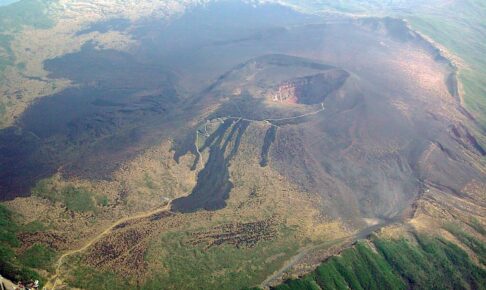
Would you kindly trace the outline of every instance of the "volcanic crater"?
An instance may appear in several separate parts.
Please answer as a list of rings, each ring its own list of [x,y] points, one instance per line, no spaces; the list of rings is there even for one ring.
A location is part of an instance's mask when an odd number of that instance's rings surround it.
[[[298,78],[286,81],[278,85],[275,89],[268,93],[272,100],[278,102],[305,104],[312,105],[322,103],[328,95],[336,91],[342,86],[349,76],[349,73],[343,70],[335,69],[317,74]]]
[[[4,199],[28,195],[37,181],[59,171],[66,177],[109,180],[112,173],[126,162],[162,140],[174,139],[175,159],[189,152],[199,159],[195,145],[196,125],[217,118],[227,118],[228,130],[222,130],[215,143],[207,142],[201,150],[211,150],[211,157],[200,174],[200,179],[189,198],[173,204],[190,210],[223,208],[233,188],[230,177],[232,159],[238,152],[238,142],[246,142],[244,136],[258,123],[276,126],[265,140],[252,140],[256,144],[265,143],[260,153],[260,163],[272,167],[307,192],[314,192],[324,201],[322,211],[332,216],[353,220],[376,217],[391,218],[398,216],[418,195],[423,183],[435,176],[451,176],[449,184],[457,190],[471,178],[483,179],[460,151],[467,145],[481,154],[485,152],[462,125],[469,122],[457,99],[450,93],[450,79],[455,73],[454,66],[441,56],[439,51],[414,32],[401,20],[372,18],[364,20],[341,19],[327,23],[325,19],[307,15],[279,6],[251,8],[241,3],[220,3],[211,9],[195,8],[161,29],[159,21],[138,23],[132,35],[140,46],[129,53],[97,48],[89,42],[79,51],[45,62],[52,77],[68,77],[78,86],[41,99],[30,107],[13,127],[1,130],[0,183]],[[219,26],[219,11],[240,11],[232,26]],[[439,144],[448,155],[430,154],[427,169],[420,165],[430,144]],[[269,37],[255,37],[255,31],[265,32]],[[463,128],[461,135],[447,128]],[[254,25],[248,28],[248,19],[255,19]],[[216,182],[217,188],[203,180]],[[173,35],[179,35],[178,41],[171,40]],[[188,34],[187,25],[195,28]]]

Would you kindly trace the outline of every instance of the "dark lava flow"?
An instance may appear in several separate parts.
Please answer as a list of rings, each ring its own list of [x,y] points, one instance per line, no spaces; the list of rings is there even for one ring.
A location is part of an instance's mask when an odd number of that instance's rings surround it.
[[[242,137],[250,123],[242,120],[238,121],[231,119],[227,119],[219,127],[205,142],[201,149],[209,148],[209,157],[204,167],[198,175],[197,183],[193,190],[189,196],[176,199],[172,203],[172,210],[180,212],[193,212],[200,209],[211,210],[217,210],[226,207],[225,200],[229,197],[229,193],[234,186],[229,179],[230,178],[228,168],[232,159],[237,152],[241,142]],[[225,138],[226,131],[230,128],[232,129]],[[229,146],[230,142],[235,142],[230,149]]]
[[[169,137],[177,140],[195,130],[187,125],[188,121],[198,116],[204,108],[204,104],[197,107],[190,106],[191,101],[200,97],[199,92],[232,66],[271,50],[265,47],[272,38],[283,33],[288,25],[304,24],[309,20],[318,18],[296,12],[291,9],[277,5],[266,5],[256,8],[249,4],[224,2],[195,7],[169,23],[154,19],[131,23],[123,18],[96,23],[79,31],[78,35],[97,31],[103,33],[111,30],[128,31],[140,45],[129,53],[108,49],[100,49],[93,43],[88,43],[79,51],[45,62],[45,68],[53,78],[68,78],[78,85],[54,95],[41,98],[33,103],[12,127],[0,130],[0,200],[8,200],[20,196],[27,196],[38,180],[48,177],[59,171],[65,175],[93,179],[109,179],[112,173],[124,162],[133,158],[145,149]],[[228,15],[238,15],[228,19]]]
[[[271,122],[281,128],[268,130],[262,144],[260,164],[269,166],[304,191],[322,197],[322,210],[326,215],[357,221],[364,217],[393,218],[399,216],[417,195],[424,181],[460,191],[471,179],[484,180],[484,176],[473,167],[464,152],[481,155],[486,152],[463,125],[468,120],[453,102],[457,85],[450,79],[452,68],[429,43],[407,28],[400,20],[370,18],[366,20],[341,19],[322,24],[327,20],[298,13],[288,8],[271,5],[253,6],[248,4],[224,2],[192,9],[171,23],[149,20],[126,28],[124,22],[99,25],[129,31],[138,44],[130,53],[98,48],[95,44],[87,44],[80,51],[46,62],[45,67],[53,77],[69,78],[77,85],[58,94],[39,99],[19,119],[14,126],[0,131],[0,190],[2,200],[28,195],[37,181],[59,171],[65,175],[93,179],[109,179],[113,171],[148,148],[170,138],[175,140],[175,158],[194,150],[194,136],[197,125],[212,117],[239,116],[251,119],[284,118],[314,111],[324,101],[326,112],[304,118]],[[202,150],[208,149],[209,157],[190,195],[173,201],[173,210],[182,212],[222,209],[233,186],[228,168],[237,152],[244,133],[255,128],[244,121],[228,120],[206,140]],[[288,79],[316,83],[311,86],[296,86],[302,102],[275,104],[261,96]],[[325,85],[327,78],[321,74],[323,63],[350,73],[335,77],[341,87],[335,92]],[[437,82],[418,82],[408,65],[414,61],[413,71],[428,68],[421,73]],[[104,31],[104,27],[90,27],[95,30]]]

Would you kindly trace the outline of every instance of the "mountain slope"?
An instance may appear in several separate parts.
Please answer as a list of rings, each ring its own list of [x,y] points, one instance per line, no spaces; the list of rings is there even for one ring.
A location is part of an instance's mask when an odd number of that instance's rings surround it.
[[[486,174],[482,160],[486,152],[474,128],[475,120],[462,106],[455,64],[440,50],[401,20],[392,18],[309,15],[278,4],[218,1],[204,4],[174,1],[165,4],[125,2],[120,6],[82,1],[51,3],[57,24],[42,31],[25,29],[18,36],[18,57],[27,61],[26,68],[32,81],[60,87],[31,95],[36,99],[0,132],[0,189],[3,202],[17,218],[1,226],[20,243],[2,242],[17,269],[37,269],[52,288],[73,287],[88,289],[130,288],[153,289],[232,289],[255,285],[274,286],[289,277],[304,275],[303,280],[286,283],[283,287],[316,287],[358,285],[365,288],[385,283],[407,288],[414,283],[425,287],[449,271],[453,281],[467,288],[482,284]],[[439,269],[430,280],[410,270],[410,262],[399,253],[401,248],[425,261],[420,270]],[[21,258],[40,249],[53,255],[41,267]],[[20,44],[33,31],[44,40],[55,39],[66,46],[32,41],[32,54]],[[371,269],[380,272],[380,280],[368,280]],[[364,275],[354,278],[340,264]],[[340,252],[345,258],[331,258],[314,271],[322,261]],[[12,70],[5,80],[19,85]],[[461,262],[462,268],[450,270],[451,261]],[[375,233],[368,242],[352,243]],[[33,67],[41,68],[36,79]],[[394,258],[404,260],[393,264]]]

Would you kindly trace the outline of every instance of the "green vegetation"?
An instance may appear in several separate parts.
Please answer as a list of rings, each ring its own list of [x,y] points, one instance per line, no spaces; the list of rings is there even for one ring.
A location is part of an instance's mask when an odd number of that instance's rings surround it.
[[[10,45],[12,38],[10,35],[1,34],[3,30],[0,30],[0,72],[3,72],[8,65],[12,65],[14,63],[15,57]]]
[[[104,207],[109,205],[109,200],[107,196],[105,195],[101,195],[96,197],[97,204]]]
[[[64,202],[66,206],[69,210],[81,212],[94,211],[95,207],[93,200],[93,194],[85,189],[72,187],[68,187],[63,191],[64,197]]]
[[[6,105],[2,102],[0,102],[0,116],[4,115],[6,111]],[[1,67],[1,63],[0,65]]]
[[[317,283],[313,280],[309,278],[305,279],[290,280],[285,284],[280,285],[274,289],[278,290],[319,290],[321,289]]]
[[[43,280],[39,274],[33,270],[28,267],[30,266],[23,264],[22,260],[17,260],[15,256],[14,248],[18,247],[20,243],[16,235],[19,230],[19,227],[13,219],[13,213],[4,206],[0,204],[0,273],[5,277],[14,281],[36,279],[42,282]]]
[[[11,46],[11,42],[15,33],[18,33],[23,27],[28,26],[43,29],[51,27],[54,23],[47,13],[47,9],[49,4],[49,0],[21,0],[21,1],[5,6],[0,7],[0,77],[7,66],[15,64],[15,57]]]
[[[27,266],[33,268],[41,268],[47,270],[54,260],[56,255],[55,251],[54,251],[46,246],[41,244],[34,244],[34,245],[21,254],[19,258],[22,263]]]
[[[19,63],[18,62],[16,66],[19,71],[24,71],[26,68],[26,64],[23,62]]]
[[[22,232],[28,232],[30,233],[42,231],[46,230],[46,226],[42,223],[39,221],[33,221],[22,226],[21,229]]]
[[[340,257],[333,257],[327,262],[318,267],[314,273],[310,277],[322,287],[329,289],[344,289],[349,286],[353,289],[406,289],[404,282],[398,277],[394,275],[393,270],[383,257],[373,252],[369,246],[362,242],[358,242],[353,250],[344,251]]]
[[[79,266],[75,268],[73,274],[73,278],[70,284],[74,287],[82,289],[97,289],[101,290],[122,289],[133,289],[126,280],[113,273],[109,272],[103,272],[84,266]]]
[[[469,224],[473,229],[479,233],[484,236],[486,236],[486,230],[480,223],[477,219],[473,217],[470,222]]]
[[[18,230],[18,226],[14,221],[12,215],[14,214],[4,206],[0,204],[0,243],[5,244],[9,246],[15,247],[19,246],[19,242],[16,236]]]
[[[188,246],[192,234],[175,232],[164,234],[159,241],[150,248],[146,256],[147,263],[163,264],[159,269],[154,269],[155,273],[141,289],[240,289],[246,286],[259,284],[269,275],[281,267],[284,262],[297,252],[299,246],[297,241],[291,239],[293,233],[288,229],[281,229],[280,238],[270,241],[260,241],[255,247],[249,248],[242,247],[238,248],[233,245],[224,244],[207,248],[205,243],[192,246]],[[169,271],[159,271],[162,269],[169,269]]]
[[[147,272],[151,274],[140,289],[238,289],[247,285],[257,284],[281,266],[283,262],[297,252],[300,243],[293,239],[293,233],[290,229],[282,228],[280,238],[273,240],[258,242],[256,246],[251,248],[242,247],[226,244],[210,247],[205,242],[194,244],[192,231],[184,232],[171,232],[163,233],[160,238],[153,241],[145,254],[145,260],[149,268]],[[69,264],[75,264],[69,274],[71,278],[70,285],[86,289],[111,289],[134,288],[133,281],[127,282],[128,273],[125,277],[118,276],[112,273],[95,271],[88,267],[78,265],[81,260],[77,257],[78,261]]]
[[[31,192],[35,195],[49,200],[52,202],[61,202],[70,210],[80,212],[96,211],[96,206],[95,202],[100,205],[107,205],[108,201],[107,197],[99,196],[84,188],[70,185],[59,188],[52,183],[50,179],[45,179],[38,182],[36,186]]]
[[[396,240],[391,240],[376,238],[371,241],[371,246],[364,242],[359,242],[352,248],[343,251],[340,256],[333,257],[319,266],[314,272],[297,280],[290,280],[275,288],[279,290],[296,289],[316,289],[314,282],[323,289],[422,289],[486,289],[486,271],[472,262],[467,253],[454,244],[443,239],[418,235],[416,244],[404,239]]]
[[[19,31],[24,26],[30,26],[36,28],[45,29],[51,27],[54,23],[47,13],[47,9],[50,1],[46,0],[23,0],[4,7],[0,7],[0,31],[5,32]]]
[[[483,40],[486,33],[486,18],[484,17],[486,9],[486,2],[479,0],[465,0],[441,7],[438,11],[417,11],[418,15],[408,17],[413,27],[429,36],[439,43],[446,47],[466,62],[466,68],[461,71],[459,77],[464,86],[465,100],[465,106],[474,113],[483,128],[486,129],[486,60],[484,56],[486,49],[486,41]]]
[[[457,226],[452,224],[444,227],[451,233],[462,243],[466,246],[473,251],[478,258],[481,263],[486,266],[486,248],[485,244],[473,236],[466,232],[462,230]]]
[[[19,246],[19,242],[16,235],[18,228],[14,221],[13,222],[12,214],[9,210],[2,205],[0,205],[0,273],[6,277],[11,279],[20,276],[24,276],[20,268],[16,262],[15,264],[15,256],[13,248]]]
[[[110,272],[101,272],[98,270],[83,266],[80,266],[75,269],[73,273],[74,277],[72,281],[70,281],[70,285],[82,289],[97,289],[101,290],[120,289],[131,289],[129,284],[125,279],[121,278],[115,274]]]
[[[148,173],[145,173],[144,176],[144,182],[146,187],[150,189],[156,189],[157,187]]]
[[[72,256],[65,264],[69,269],[66,274],[68,284],[73,287],[84,289],[240,289],[246,286],[259,284],[269,275],[280,268],[286,260],[295,254],[301,245],[295,237],[295,233],[290,228],[282,227],[277,238],[270,240],[261,240],[253,247],[237,246],[225,243],[209,247],[205,241],[198,243],[194,240],[194,229],[181,232],[162,232],[159,237],[152,240],[144,254],[144,259],[148,268],[143,272],[148,274],[143,280],[135,274],[125,271],[121,274],[94,268],[84,263],[83,255]],[[112,264],[113,269],[119,269],[116,264]]]

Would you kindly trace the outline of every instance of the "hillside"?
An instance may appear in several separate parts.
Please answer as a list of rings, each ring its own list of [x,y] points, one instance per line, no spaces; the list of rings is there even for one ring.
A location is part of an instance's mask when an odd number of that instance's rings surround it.
[[[451,6],[471,12],[469,4],[438,0],[428,4],[406,1],[368,1],[366,5],[351,1],[260,2],[234,1],[61,1],[23,0],[0,9],[0,70],[1,74],[0,185],[0,274],[14,281],[38,278],[47,289],[239,289],[254,287],[277,289],[482,289],[485,282],[486,175],[482,101],[481,62],[472,64],[482,44],[466,55],[459,53],[473,44],[452,45],[425,19],[433,12],[438,17]],[[467,13],[470,27],[483,28]],[[465,23],[453,18],[458,30]]]

